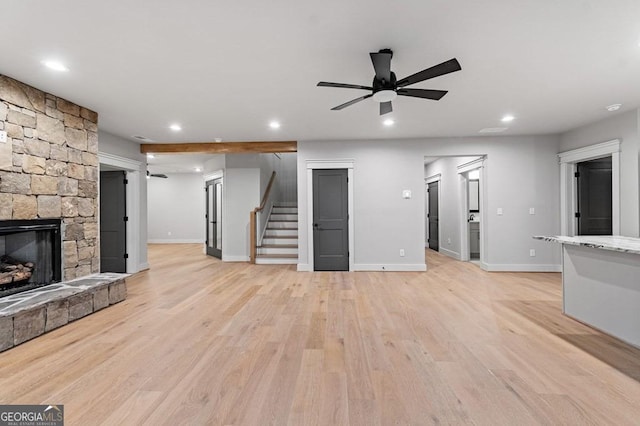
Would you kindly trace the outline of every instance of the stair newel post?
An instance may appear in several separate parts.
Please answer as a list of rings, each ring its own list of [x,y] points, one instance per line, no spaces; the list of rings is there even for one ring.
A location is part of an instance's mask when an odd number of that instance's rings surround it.
[[[257,228],[257,223],[256,219],[257,209],[250,212],[250,263],[255,264],[256,255],[257,237],[256,226]]]

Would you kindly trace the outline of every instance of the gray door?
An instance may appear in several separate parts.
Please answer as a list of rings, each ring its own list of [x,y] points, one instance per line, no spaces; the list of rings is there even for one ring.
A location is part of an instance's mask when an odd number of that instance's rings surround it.
[[[438,251],[439,249],[439,213],[438,198],[439,182],[433,182],[428,184],[428,190],[429,208],[428,215],[429,237],[428,242],[429,248]]]
[[[578,163],[577,167],[578,211],[576,216],[578,217],[578,235],[612,235],[612,160],[610,156],[605,158]]]
[[[321,170],[313,170],[313,218],[314,267],[316,271],[349,271],[348,210],[348,175],[346,169],[323,169]]]
[[[100,250],[101,272],[109,272],[126,273],[126,223],[127,219],[126,214],[126,173],[122,171],[100,172]]]
[[[216,179],[206,182],[206,234],[206,250],[207,254],[222,259],[222,179]]]

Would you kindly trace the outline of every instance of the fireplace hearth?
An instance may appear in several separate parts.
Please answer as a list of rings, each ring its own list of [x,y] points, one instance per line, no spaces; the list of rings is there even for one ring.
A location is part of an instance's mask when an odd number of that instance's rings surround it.
[[[61,251],[61,221],[57,219],[35,219],[31,220],[14,220],[0,221],[0,297],[11,295],[61,281],[62,256]]]

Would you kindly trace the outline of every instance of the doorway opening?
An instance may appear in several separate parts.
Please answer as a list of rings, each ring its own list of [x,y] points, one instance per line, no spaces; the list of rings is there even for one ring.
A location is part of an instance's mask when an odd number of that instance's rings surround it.
[[[606,157],[577,163],[575,176],[576,184],[577,206],[576,216],[577,224],[577,235],[612,235],[612,159],[610,155]]]
[[[349,271],[348,185],[348,174],[347,169],[320,169],[313,171],[313,233],[314,255],[314,271]]]
[[[480,168],[467,173],[467,197],[468,219],[467,219],[469,230],[469,259],[472,261],[479,261],[480,259],[481,246],[480,241],[480,206]]]
[[[127,186],[128,182],[126,172],[119,169],[119,171],[100,171],[100,272],[108,272],[125,273],[127,269],[126,261],[128,257],[126,223],[128,221],[126,203]]]
[[[223,194],[223,183],[222,178],[217,178],[206,182],[206,241],[206,254],[221,259],[222,259],[222,232],[223,216],[222,212]]]
[[[430,250],[439,251],[440,232],[439,229],[439,198],[440,174],[433,177],[425,179],[426,193],[425,202],[426,200],[426,209],[427,213],[426,218],[426,245]]]

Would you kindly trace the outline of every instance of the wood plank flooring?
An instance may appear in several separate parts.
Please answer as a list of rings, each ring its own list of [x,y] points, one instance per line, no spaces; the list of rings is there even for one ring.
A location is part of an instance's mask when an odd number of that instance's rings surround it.
[[[529,273],[485,273],[473,264],[458,262],[428,250],[428,273],[333,272],[297,273],[294,266],[253,265],[222,262],[202,254],[201,245],[151,245],[149,250],[151,269],[128,280],[128,300],[0,354],[0,404],[64,404],[67,425],[288,425],[385,425],[400,424],[557,425],[640,425],[640,351],[561,315],[561,274]]]

